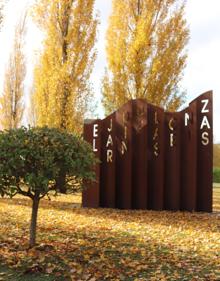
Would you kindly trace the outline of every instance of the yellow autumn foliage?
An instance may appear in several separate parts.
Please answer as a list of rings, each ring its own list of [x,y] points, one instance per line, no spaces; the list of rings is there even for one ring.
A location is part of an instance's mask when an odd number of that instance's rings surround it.
[[[113,7],[106,36],[107,42],[106,48],[108,67],[104,76],[102,85],[103,97],[103,104],[107,114],[115,110],[130,99],[139,98],[143,98],[156,105],[164,107],[170,110],[175,110],[182,104],[184,93],[179,91],[179,85],[186,62],[187,57],[185,47],[189,37],[189,33],[184,16],[185,1],[175,0],[123,0],[121,1],[113,0]]]
[[[98,20],[96,15],[94,15],[94,0],[56,0],[52,1],[46,0],[38,0],[33,7],[33,15],[34,19],[45,35],[42,51],[34,73],[34,96],[37,118],[37,126],[45,126],[56,127],[77,132],[81,131],[84,117],[90,106],[93,96],[89,81],[96,55],[94,48],[96,37]]]
[[[20,280],[33,280],[37,277],[41,280],[54,280],[77,281],[81,280],[94,281],[114,280],[151,281],[165,280],[170,281],[178,280],[213,281],[220,280],[220,263],[219,259],[220,239],[219,222],[220,200],[220,188],[216,186],[214,192],[213,214],[208,213],[155,211],[100,209],[80,208],[81,195],[62,195],[50,200],[42,199],[38,219],[39,245],[28,250],[29,220],[31,209],[31,200],[18,196],[12,199],[0,198],[0,216],[1,220],[0,237],[0,272],[2,266],[10,267],[15,273],[15,278],[3,276],[4,280],[15,280],[18,275]]]

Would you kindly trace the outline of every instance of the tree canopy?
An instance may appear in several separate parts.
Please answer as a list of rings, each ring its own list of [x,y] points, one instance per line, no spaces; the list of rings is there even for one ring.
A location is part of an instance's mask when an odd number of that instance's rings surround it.
[[[85,114],[91,106],[93,99],[93,95],[90,83],[90,77],[96,55],[94,48],[96,37],[98,20],[94,12],[94,0],[56,0],[52,1],[48,0],[37,0],[33,8],[33,16],[35,21],[43,32],[45,36],[44,38],[43,47],[38,63],[35,68],[34,81],[34,97],[36,106],[37,120],[37,126],[43,126],[45,125],[54,127],[68,129],[66,130],[77,132],[81,131],[84,117]]]
[[[7,195],[12,197],[18,194],[29,197],[33,201],[30,240],[30,246],[35,245],[35,238],[37,215],[38,208],[40,199],[44,198],[46,195],[60,193],[59,180],[60,170],[65,172],[64,184],[67,192],[75,192],[80,190],[84,186],[80,185],[75,186],[73,183],[77,180],[92,180],[94,176],[92,168],[96,161],[91,146],[84,141],[80,137],[69,134],[57,129],[50,129],[46,127],[42,128],[23,128],[17,129],[12,129],[8,131],[0,131],[0,193],[2,196]]]
[[[20,126],[22,121],[24,110],[24,82],[26,75],[26,60],[24,51],[25,43],[26,28],[27,16],[27,11],[21,16],[21,17],[16,25],[15,29],[13,46],[12,50],[10,54],[8,63],[6,67],[3,94],[0,98],[1,110],[0,117],[1,115],[1,123],[4,129],[16,128]]]
[[[103,104],[107,114],[115,110],[130,99],[139,98],[143,98],[156,105],[164,107],[170,110],[176,109],[182,104],[184,97],[183,91],[180,91],[179,85],[186,62],[187,57],[185,47],[189,37],[189,33],[184,16],[185,1],[179,0],[120,0],[122,1],[113,0],[113,7],[106,36],[107,42],[106,50],[108,68],[103,79],[102,87],[103,91]]]

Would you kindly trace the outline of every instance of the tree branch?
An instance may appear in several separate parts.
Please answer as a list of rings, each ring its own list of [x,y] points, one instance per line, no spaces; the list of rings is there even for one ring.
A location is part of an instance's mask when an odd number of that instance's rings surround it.
[[[154,30],[156,27],[157,22],[159,17],[159,15],[161,8],[162,0],[159,1],[161,2],[159,2],[157,11],[156,15],[155,20],[150,29],[149,35],[154,32]],[[142,94],[143,98],[145,96],[147,89],[148,84],[146,81],[146,86],[145,84],[144,90]],[[151,65],[149,69],[149,75],[152,71],[153,61],[152,59]]]

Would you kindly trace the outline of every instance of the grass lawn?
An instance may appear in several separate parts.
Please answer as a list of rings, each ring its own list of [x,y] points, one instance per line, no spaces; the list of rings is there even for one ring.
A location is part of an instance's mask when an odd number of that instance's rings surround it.
[[[79,195],[73,196],[59,196],[51,201],[45,200],[41,202],[38,221],[38,246],[32,250],[27,250],[30,214],[30,200],[20,197],[12,199],[0,199],[0,281],[49,281],[88,280],[93,281],[98,280],[102,281],[107,280],[169,280],[178,281],[189,280],[193,281],[202,280],[220,280],[220,186],[215,186],[214,191],[214,214],[201,213],[138,211],[124,211],[105,209],[84,209],[80,208],[81,197]]]

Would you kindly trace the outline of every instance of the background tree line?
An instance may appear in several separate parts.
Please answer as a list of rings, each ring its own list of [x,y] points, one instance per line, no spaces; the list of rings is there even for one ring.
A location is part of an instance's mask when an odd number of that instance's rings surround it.
[[[132,98],[144,98],[153,103],[164,107],[170,110],[175,110],[181,106],[184,101],[184,92],[180,90],[180,83],[186,63],[187,54],[185,48],[189,38],[189,31],[184,18],[185,0],[124,0],[120,1],[112,0],[112,10],[106,35],[107,67],[101,83],[103,97],[102,104],[106,114],[112,112],[128,100]],[[26,118],[28,123],[39,126],[46,125],[76,132],[81,132],[83,120],[88,112],[94,111],[93,102],[95,98],[90,79],[97,53],[95,47],[98,29],[99,19],[95,10],[95,0],[35,0],[33,6],[29,9],[28,14],[44,34],[43,47],[39,52],[38,61],[35,66],[34,75],[33,89],[29,96],[31,106]],[[27,102],[24,96],[24,83],[26,72],[26,64],[24,48],[25,44],[25,36],[27,25],[27,13],[25,12],[15,27],[14,42],[6,69],[5,74],[3,94],[1,100],[2,113],[1,120],[3,128],[16,128],[22,124],[24,115],[24,108]]]
[[[214,144],[213,155],[214,153],[213,165],[214,169],[213,170],[213,181],[219,183],[220,183],[220,144]]]
[[[83,120],[88,112],[94,112],[94,102],[95,98],[90,79],[97,53],[95,47],[98,30],[99,19],[95,10],[95,0],[35,0],[33,5],[21,15],[15,27],[13,44],[5,71],[3,92],[0,99],[1,110],[0,119],[2,129],[19,128],[24,122],[24,114],[28,123],[34,126],[44,126],[55,127],[78,133],[82,130]],[[184,103],[185,93],[181,89],[181,81],[187,57],[186,47],[189,37],[189,31],[184,16],[185,1],[181,0],[112,0],[112,10],[106,35],[106,44],[107,66],[101,83],[103,99],[102,104],[106,114],[111,113],[128,100],[134,98],[144,98],[156,105],[162,106],[169,110],[176,110]],[[25,40],[28,18],[32,19],[38,26],[44,35],[43,48],[39,52],[33,75],[34,79],[32,90],[28,94],[30,107],[27,109],[27,99],[24,94],[25,90],[24,83],[26,76]],[[214,145],[214,166],[220,166],[219,145]],[[3,10],[8,1],[0,0],[0,27],[4,22],[4,15]]]
[[[214,144],[214,155],[213,166],[215,167],[219,167],[220,169],[220,144]]]

